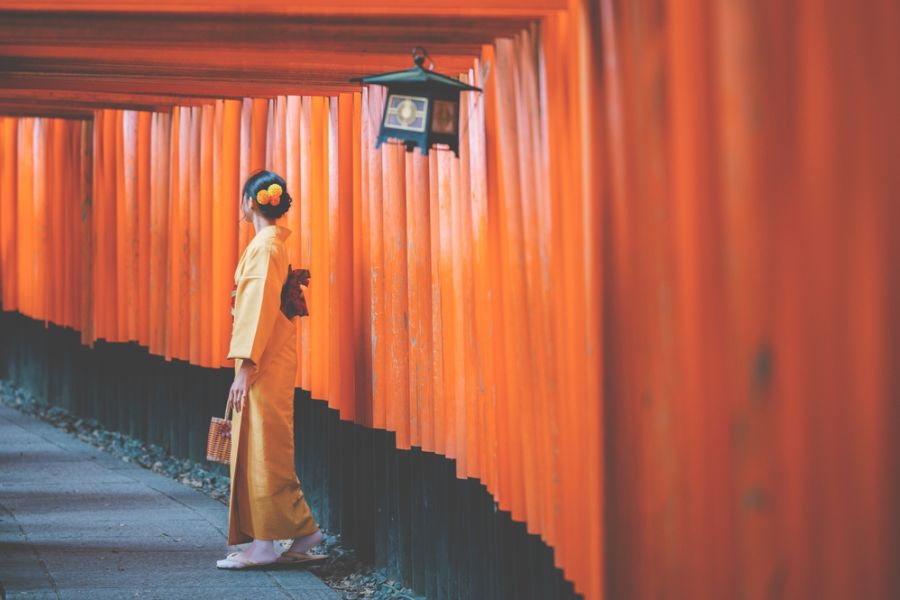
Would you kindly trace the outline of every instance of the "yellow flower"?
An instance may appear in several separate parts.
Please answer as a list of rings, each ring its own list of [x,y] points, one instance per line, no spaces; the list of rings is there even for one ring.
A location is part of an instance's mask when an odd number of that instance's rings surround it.
[[[265,190],[261,190],[256,194],[256,199],[258,203],[264,205],[270,203],[270,198],[269,193]]]
[[[272,183],[268,188],[268,194],[272,197],[277,197],[282,195],[283,191],[281,186],[276,183]]]

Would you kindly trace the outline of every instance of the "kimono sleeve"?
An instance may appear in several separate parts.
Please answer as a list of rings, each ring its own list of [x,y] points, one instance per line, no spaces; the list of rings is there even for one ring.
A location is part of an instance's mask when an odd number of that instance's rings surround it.
[[[257,365],[271,335],[280,308],[282,283],[276,271],[277,262],[268,247],[250,248],[242,273],[237,283],[237,291],[235,299],[233,330],[227,359],[249,359]]]

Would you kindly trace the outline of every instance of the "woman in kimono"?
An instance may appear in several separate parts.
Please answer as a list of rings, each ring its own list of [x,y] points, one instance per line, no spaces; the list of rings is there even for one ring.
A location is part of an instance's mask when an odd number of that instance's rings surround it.
[[[246,547],[217,562],[217,567],[227,569],[253,568],[271,564],[320,562],[326,557],[307,552],[324,539],[301,490],[294,463],[293,423],[294,385],[297,366],[295,323],[281,312],[281,291],[288,274],[289,264],[285,240],[292,231],[275,223],[292,204],[284,180],[277,174],[263,170],[252,175],[244,184],[241,201],[242,220],[252,223],[256,233],[243,252],[236,269],[233,296],[233,329],[227,358],[235,360],[235,378],[227,398],[233,409],[231,433],[229,521],[227,543],[231,545],[251,542]],[[274,540],[294,539],[292,545],[280,555],[276,550]]]

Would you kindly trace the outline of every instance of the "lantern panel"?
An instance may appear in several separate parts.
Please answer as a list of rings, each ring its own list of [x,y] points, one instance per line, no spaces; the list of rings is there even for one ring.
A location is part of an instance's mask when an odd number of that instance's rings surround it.
[[[426,127],[427,120],[428,98],[397,94],[391,94],[388,99],[388,105],[385,116],[384,123],[385,127],[407,131],[424,132]]]
[[[435,133],[452,134],[456,134],[458,129],[458,101],[444,100],[435,100],[433,105],[431,125],[431,131]]]

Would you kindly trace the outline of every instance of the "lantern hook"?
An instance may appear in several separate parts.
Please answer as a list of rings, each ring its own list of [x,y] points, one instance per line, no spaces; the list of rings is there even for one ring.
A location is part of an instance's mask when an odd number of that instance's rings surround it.
[[[432,58],[424,47],[417,46],[413,48],[412,53],[414,61],[417,66],[422,67],[427,57],[429,63],[429,70],[433,71],[435,66]]]

